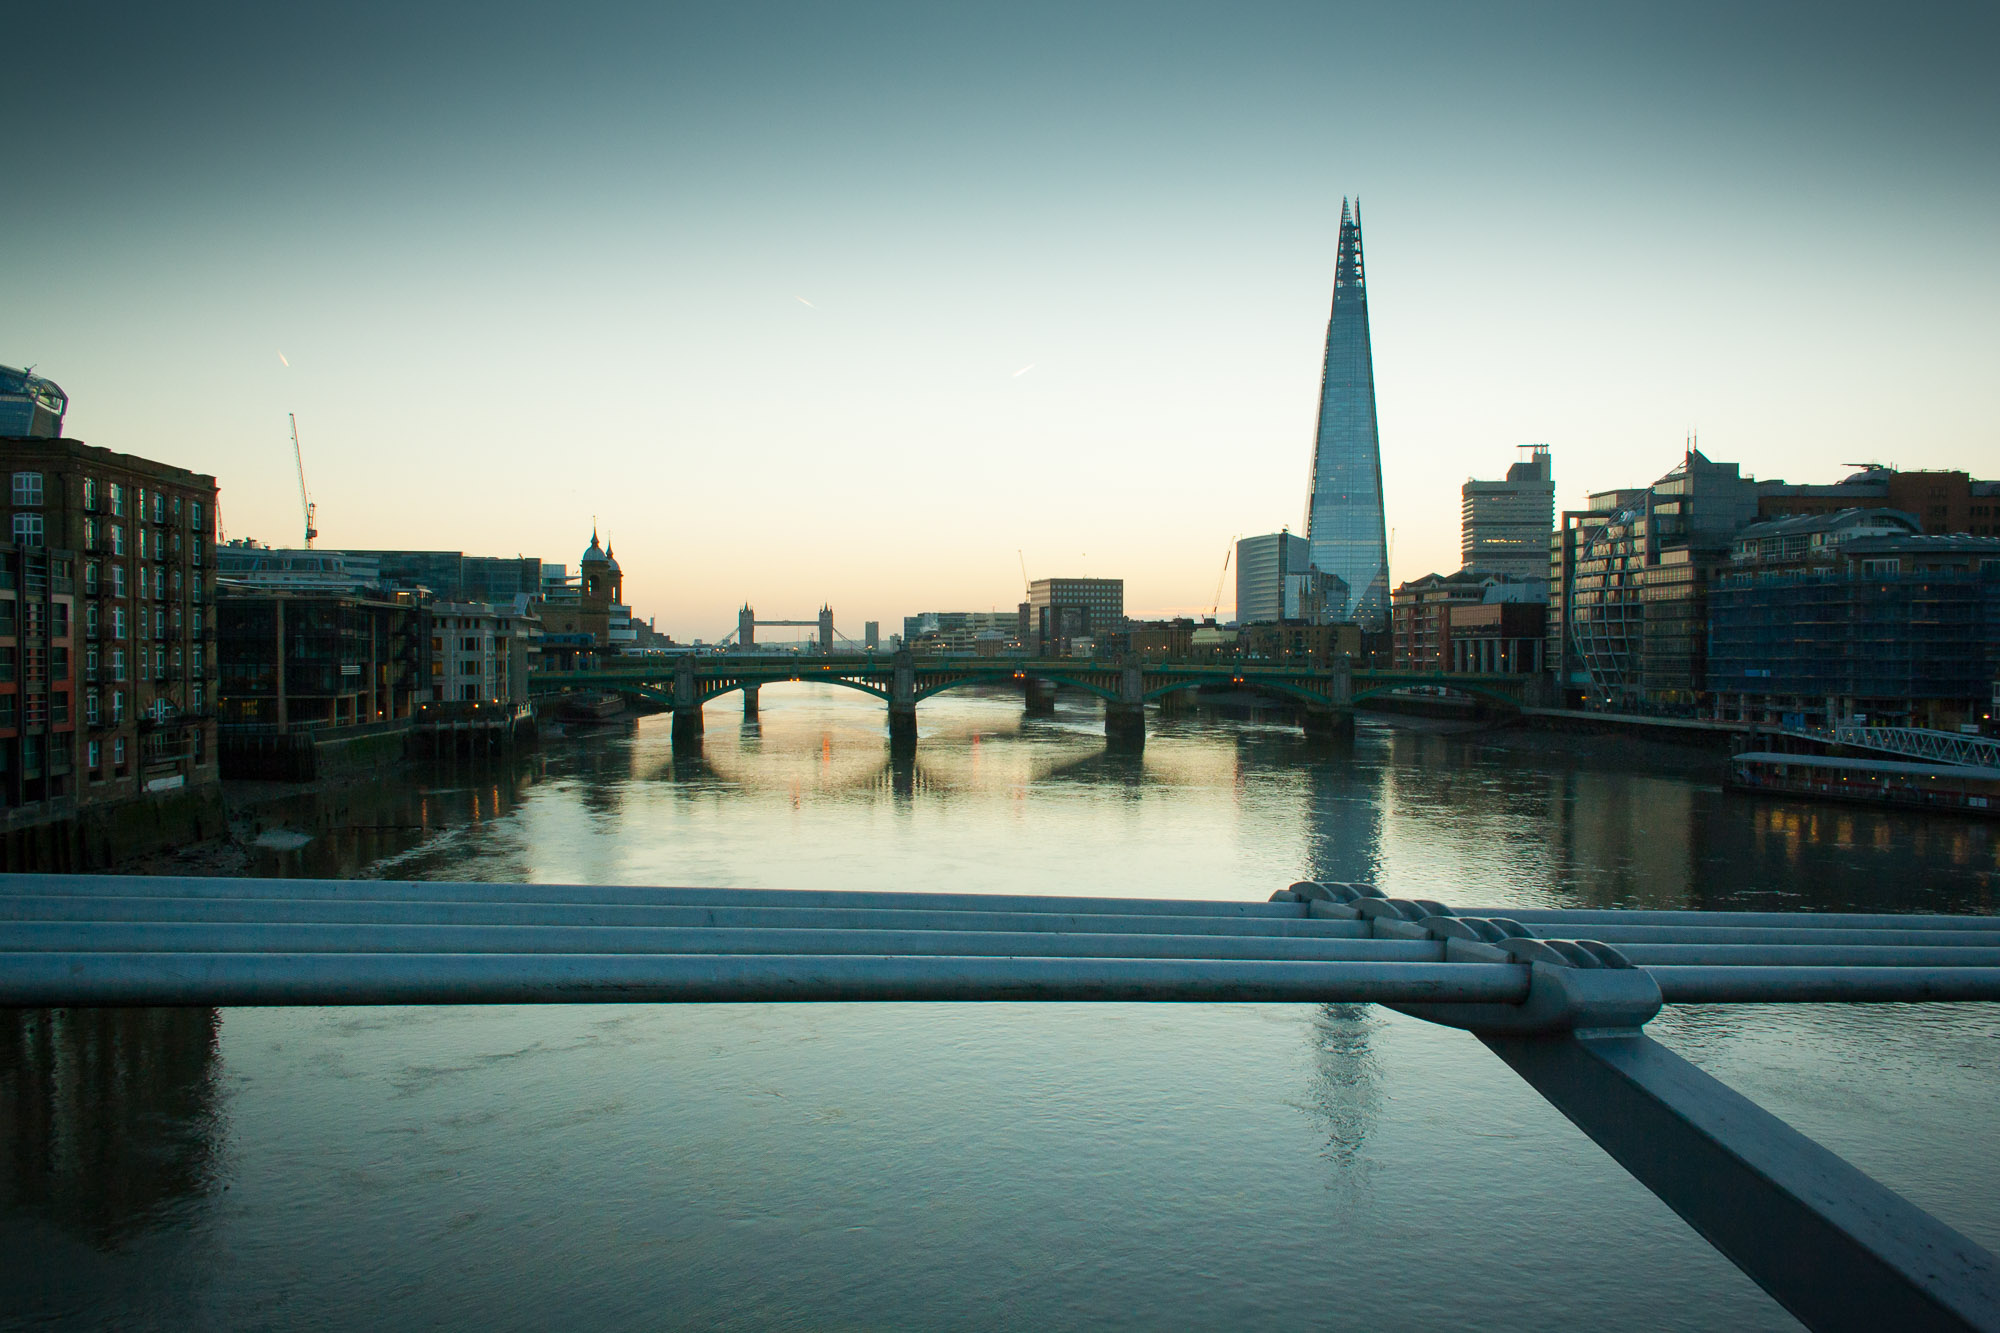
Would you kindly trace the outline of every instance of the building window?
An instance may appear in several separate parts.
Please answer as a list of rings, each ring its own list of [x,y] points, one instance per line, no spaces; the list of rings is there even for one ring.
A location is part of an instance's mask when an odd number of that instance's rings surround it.
[[[55,638],[67,638],[70,634],[70,605],[66,602],[59,601],[52,604],[51,619],[51,636]]]
[[[175,597],[179,596],[182,590],[182,573],[178,568],[172,571],[172,591]]]
[[[162,524],[166,521],[165,514],[164,496],[156,490],[152,495],[152,522],[156,524]]]
[[[39,549],[43,546],[44,520],[43,515],[36,513],[17,513],[13,515],[12,530],[12,538],[15,544],[22,547]]]
[[[167,630],[167,611],[163,608],[155,608],[154,620],[155,638],[164,638]]]
[[[125,763],[126,739],[122,736],[113,739],[113,764],[121,769]]]
[[[109,531],[111,553],[117,556],[123,556],[125,552],[124,531],[122,525],[112,524]]]
[[[112,608],[112,638],[122,641],[126,638],[125,608],[121,606]]]
[[[149,530],[143,527],[139,527],[136,532],[137,544],[137,554],[141,560],[148,558],[149,536]],[[142,581],[142,596],[144,586]]]
[[[43,502],[43,474],[39,472],[24,472],[12,473],[12,503],[17,506],[40,506]]]
[[[125,651],[122,647],[113,649],[111,655],[111,679],[115,682],[123,682],[126,678],[126,658]]]
[[[102,745],[100,741],[90,740],[87,744],[87,768],[93,772],[101,767],[102,759]]]
[[[97,507],[97,484],[94,478],[85,477],[82,483],[82,495],[83,505],[86,511],[94,512]]]
[[[93,690],[86,693],[85,702],[85,720],[88,725],[97,726],[100,720],[100,696],[97,691]]]
[[[203,687],[199,684],[191,686],[190,693],[191,709],[197,713],[202,709],[204,696]]]
[[[51,677],[53,681],[67,681],[70,675],[70,656],[68,647],[54,646],[49,649]]]
[[[68,725],[70,718],[69,695],[65,692],[55,692],[49,696],[51,724],[55,726]]]
[[[118,483],[110,483],[109,488],[109,496],[110,512],[115,516],[123,516],[125,511],[125,496],[124,487]]]
[[[203,507],[200,501],[191,501],[188,506],[189,526],[197,531],[201,530],[203,522]]]
[[[113,691],[110,695],[110,720],[113,725],[118,725],[123,723],[125,715],[125,693],[121,691]],[[122,763],[122,752],[120,758]]]
[[[126,594],[125,585],[125,568],[121,565],[114,565],[111,570],[111,596],[122,599]]]
[[[0,695],[0,728],[13,729],[18,725],[18,696],[13,694]]]
[[[84,549],[89,552],[97,549],[99,530],[97,519],[86,517],[83,523]]]
[[[176,495],[172,500],[172,518],[175,523],[179,523],[182,513],[182,500],[180,496]]]
[[[97,647],[91,646],[86,649],[85,658],[85,681],[96,681],[99,665],[99,651]]]

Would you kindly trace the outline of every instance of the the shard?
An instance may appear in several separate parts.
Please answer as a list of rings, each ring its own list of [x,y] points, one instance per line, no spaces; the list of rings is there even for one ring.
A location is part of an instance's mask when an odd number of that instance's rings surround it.
[[[1385,517],[1358,199],[1351,208],[1343,199],[1336,277],[1326,341],[1317,436],[1313,459],[1306,530],[1314,567],[1338,577],[1347,588],[1345,614],[1334,617],[1359,623],[1364,632],[1381,632],[1388,628],[1389,608]]]

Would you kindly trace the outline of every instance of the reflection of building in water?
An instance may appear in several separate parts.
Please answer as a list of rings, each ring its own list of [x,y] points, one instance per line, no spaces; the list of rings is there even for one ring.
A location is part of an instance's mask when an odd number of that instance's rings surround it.
[[[1696,878],[1700,844],[1708,821],[1695,818],[1696,788],[1686,779],[1645,777],[1574,771],[1553,776],[1547,816],[1559,871],[1579,905],[1671,909],[1689,906],[1698,889]]]
[[[1366,1005],[1328,1004],[1320,1007],[1306,1031],[1314,1042],[1314,1075],[1309,1084],[1309,1100],[1327,1142],[1323,1155],[1346,1181],[1362,1166],[1365,1144],[1379,1121],[1383,1096],[1381,1068],[1372,1048],[1374,1036],[1387,1025],[1378,1007]]]
[[[1373,883],[1380,877],[1384,774],[1379,768],[1351,763],[1351,753],[1324,756],[1306,767],[1305,818],[1308,831],[1307,864],[1303,877],[1316,880]]]
[[[216,1046],[219,1017],[214,1009],[11,1010],[0,1015],[0,1147],[0,1209],[29,1209],[103,1247],[116,1244],[168,1204],[207,1195],[215,1186],[220,1124]]]

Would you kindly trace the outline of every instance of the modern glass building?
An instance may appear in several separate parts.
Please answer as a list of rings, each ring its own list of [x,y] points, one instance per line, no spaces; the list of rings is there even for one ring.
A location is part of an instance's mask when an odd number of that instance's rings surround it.
[[[1307,536],[1312,564],[1342,581],[1348,591],[1344,608],[1334,618],[1357,622],[1366,633],[1388,630],[1390,601],[1387,573],[1386,530],[1358,200],[1351,209],[1344,199],[1339,239],[1336,278],[1326,341],[1321,400],[1307,519]]]

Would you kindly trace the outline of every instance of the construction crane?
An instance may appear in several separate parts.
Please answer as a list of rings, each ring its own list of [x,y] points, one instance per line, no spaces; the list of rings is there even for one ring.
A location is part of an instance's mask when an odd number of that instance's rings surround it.
[[[1226,550],[1221,572],[1218,577],[1218,581],[1211,607],[1210,620],[1216,620],[1219,614],[1219,604],[1231,559],[1238,538],[1233,536]]]
[[[1017,548],[1017,557],[1020,563],[1024,586],[1024,598],[1028,597],[1031,585],[1026,568],[1024,553],[1021,548]]]
[[[318,534],[315,524],[316,505],[310,500],[303,463],[302,451],[297,430],[295,414],[288,414],[291,424],[291,431],[299,480],[299,486],[304,522],[304,547],[310,551]]]

